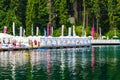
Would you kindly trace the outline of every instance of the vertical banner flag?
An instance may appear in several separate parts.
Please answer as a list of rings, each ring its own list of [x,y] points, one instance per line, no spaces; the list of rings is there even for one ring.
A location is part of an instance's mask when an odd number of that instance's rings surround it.
[[[39,28],[40,27],[36,27],[36,36],[38,36]]]
[[[47,27],[47,36],[50,36],[50,26],[51,26],[48,22]]]
[[[22,36],[22,27],[20,27],[20,36]]]
[[[64,25],[62,25],[62,32],[61,36],[64,36]]]
[[[13,36],[15,36],[15,23],[13,21]]]
[[[75,29],[75,25],[73,25],[73,36],[76,36]]]
[[[4,26],[4,31],[5,35],[7,32],[7,28],[8,27]]]
[[[69,26],[68,32],[68,36],[71,36],[71,28]]]
[[[94,39],[94,25],[93,23],[92,30],[92,39]]]
[[[46,29],[44,27],[44,36],[46,36]]]
[[[99,33],[101,37],[101,28],[99,26]]]

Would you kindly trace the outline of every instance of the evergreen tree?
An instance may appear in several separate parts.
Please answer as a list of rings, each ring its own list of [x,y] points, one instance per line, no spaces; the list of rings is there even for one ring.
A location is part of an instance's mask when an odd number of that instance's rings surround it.
[[[33,29],[35,33],[35,31],[36,27],[39,26],[39,27],[43,32],[43,27],[46,27],[46,25],[48,22],[48,15],[47,4],[47,0],[38,0],[36,1],[32,0],[28,0],[26,10],[26,31],[27,35],[31,35],[32,34],[31,31],[32,33],[31,29],[32,31],[31,27],[32,27],[31,25],[33,24]]]
[[[37,6],[36,7],[37,13],[36,11],[37,15],[36,16],[37,18],[36,21],[37,19],[36,23],[37,21],[36,26],[40,26],[39,27],[42,33],[44,31],[44,27],[46,27],[46,26],[49,21],[49,17],[47,4],[48,0],[38,0],[38,3],[35,3],[39,5]]]
[[[108,32],[109,28],[110,24],[109,26],[109,22],[108,17],[109,19],[108,12],[108,7],[107,3],[108,5],[108,0],[101,0],[100,3],[100,21],[99,21],[101,29],[102,29],[102,34],[106,34],[104,33]]]
[[[0,32],[3,32],[3,27],[5,24],[3,20],[5,18],[7,10],[8,10],[9,4],[7,4],[11,1],[10,0],[4,1],[5,0],[0,0],[0,25],[1,29],[0,27]],[[6,7],[6,5],[7,5],[7,6]]]
[[[108,10],[109,22],[110,28],[113,28],[114,26],[114,10],[113,6],[114,8],[113,1],[114,0],[109,0],[108,3]]]
[[[19,19],[21,23],[20,27],[21,26],[25,29],[26,29],[25,25],[26,27],[26,20],[25,22],[26,18],[26,10],[27,0],[19,0],[19,7],[17,11],[17,16],[19,16]]]
[[[55,9],[58,16],[60,20],[61,21],[59,21],[62,26],[62,24],[67,25],[68,23],[68,18],[69,18],[67,6],[67,0],[56,0],[55,3]]]
[[[76,24],[82,25],[83,24],[83,20],[86,24],[85,27],[89,26],[91,27],[93,23],[93,19],[94,21],[95,26],[97,29],[97,34],[99,28],[97,27],[101,27],[103,35],[104,34],[106,34],[110,29],[115,28],[120,29],[120,14],[119,12],[120,8],[120,4],[119,0],[1,0],[0,3],[0,27],[0,32],[3,32],[3,27],[6,26],[7,26],[8,33],[12,33],[12,23],[15,22],[16,24],[16,31],[19,32],[19,27],[22,26],[23,26],[24,29],[26,29],[26,33],[27,35],[31,35],[32,29],[31,28],[33,23],[34,32],[35,34],[37,25],[43,34],[43,28],[46,27],[47,23],[49,23],[50,22],[53,27],[54,25],[54,29],[59,29],[59,26],[60,28],[62,24],[67,25],[65,26],[70,27],[69,18],[74,16],[76,21]],[[85,10],[85,15],[83,15],[83,13]],[[86,3],[85,4],[85,5],[82,4]],[[83,19],[84,16],[84,20]]]
[[[114,24],[115,22],[115,27],[120,30],[120,11],[119,13],[120,9],[120,1],[118,0],[115,5],[116,5],[114,15],[114,22],[115,20]]]
[[[32,30],[31,27],[32,29],[32,24],[35,24],[33,23],[35,18],[34,12],[35,12],[34,6],[35,0],[29,0],[27,1],[26,12],[26,35],[29,36],[27,35],[32,35]]]
[[[6,33],[11,33],[12,35],[12,23],[14,22],[20,26],[21,24],[20,20],[19,19],[19,15],[17,14],[19,5],[19,0],[9,0],[5,1],[1,1],[0,3],[3,5],[0,7],[4,9],[1,9],[1,13],[5,13],[1,15],[1,24],[0,24],[2,27],[3,29],[3,26],[7,26],[7,28],[8,32]],[[18,27],[17,26],[17,28],[18,28]]]

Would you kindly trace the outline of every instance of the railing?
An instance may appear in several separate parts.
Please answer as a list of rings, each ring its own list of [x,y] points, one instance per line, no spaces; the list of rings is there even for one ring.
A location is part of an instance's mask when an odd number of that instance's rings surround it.
[[[48,38],[50,37],[46,37],[44,38],[40,38],[40,41],[41,45],[40,43],[41,47],[60,47],[67,46],[65,47],[70,46],[74,46],[72,47],[77,46],[87,46],[91,45],[91,39],[87,38],[64,38],[56,37]]]
[[[120,40],[92,40],[92,42],[90,43],[95,44],[120,44]]]

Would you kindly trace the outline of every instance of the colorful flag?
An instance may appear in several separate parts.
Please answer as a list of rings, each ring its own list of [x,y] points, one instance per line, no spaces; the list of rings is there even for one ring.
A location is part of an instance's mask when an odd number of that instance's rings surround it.
[[[7,27],[5,26],[4,26],[4,31],[5,35],[7,31]]]
[[[48,22],[47,27],[47,36],[50,36],[50,28],[51,26]]]
[[[92,29],[92,33],[91,36],[92,34],[92,39],[94,39],[94,25],[93,23]]]
[[[44,36],[46,36],[46,29],[44,27]]]

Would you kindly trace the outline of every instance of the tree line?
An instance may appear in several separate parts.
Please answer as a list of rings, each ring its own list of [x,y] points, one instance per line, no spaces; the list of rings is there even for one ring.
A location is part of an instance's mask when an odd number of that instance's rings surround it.
[[[83,23],[86,30],[89,29],[88,31],[90,31],[93,24],[94,24],[96,34],[99,34],[99,29],[100,27],[103,35],[114,33],[110,31],[112,31],[114,29],[118,30],[117,31],[118,36],[119,35],[120,23],[120,1],[118,0],[0,0],[0,30],[2,33],[4,26],[7,26],[8,33],[12,34],[12,24],[14,21],[16,25],[15,28],[17,32],[19,32],[20,25],[21,26],[25,29],[27,37],[29,35],[31,35],[31,28],[33,24],[34,32],[35,32],[36,27],[39,27],[39,34],[43,35],[44,28],[46,28],[47,23],[51,24],[56,31],[55,32],[56,35],[60,30],[62,24],[63,24],[67,27],[66,28],[73,26],[71,25],[82,26],[83,26]],[[75,20],[74,24],[70,22],[70,18],[72,18],[72,16]],[[16,33],[17,36],[19,34],[17,33]],[[78,34],[80,34],[79,32],[78,30]]]

